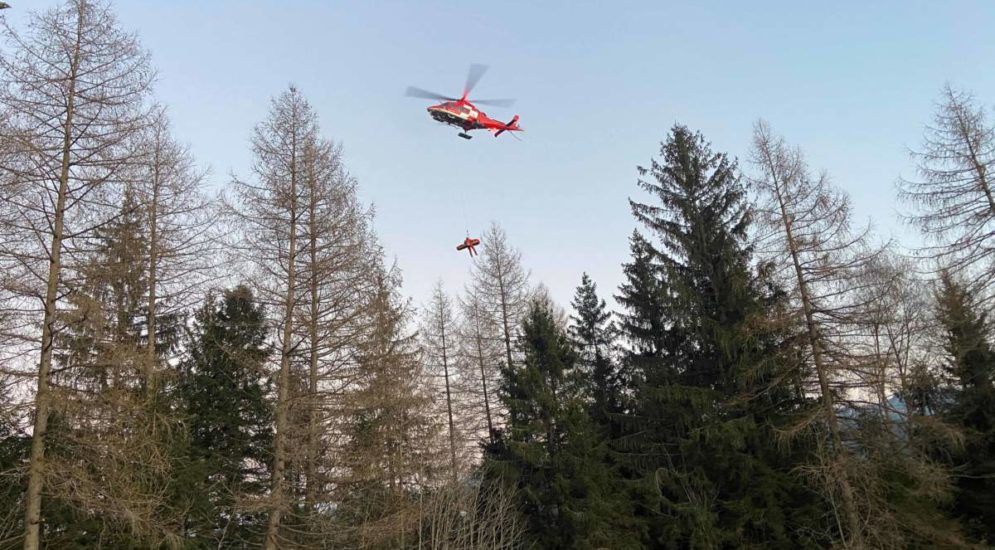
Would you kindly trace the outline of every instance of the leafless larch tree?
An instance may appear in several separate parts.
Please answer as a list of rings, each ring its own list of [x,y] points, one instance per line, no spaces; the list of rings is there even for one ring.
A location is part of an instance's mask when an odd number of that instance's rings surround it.
[[[299,277],[301,256],[306,253],[302,236],[307,214],[305,181],[308,173],[305,162],[318,144],[317,118],[304,96],[293,86],[273,99],[268,118],[257,126],[251,141],[254,181],[237,180],[233,182],[234,200],[228,201],[226,208],[241,231],[232,248],[254,268],[253,280],[260,301],[273,307],[278,361],[274,453],[268,523],[264,547],[272,550],[279,546],[281,518],[289,506],[287,466],[292,390],[291,367],[300,344],[300,331],[296,331],[295,314],[303,306]]]
[[[114,218],[128,170],[140,159],[129,145],[147,122],[145,102],[153,75],[146,55],[133,36],[120,30],[108,7],[98,1],[74,0],[31,18],[25,33],[21,35],[2,22],[9,41],[17,48],[16,54],[0,56],[0,71],[5,85],[0,94],[10,132],[1,179],[12,191],[5,225],[17,246],[2,251],[5,264],[18,272],[7,290],[26,299],[24,313],[41,325],[40,337],[29,334],[40,354],[37,367],[28,489],[26,493],[24,547],[33,550],[40,546],[41,502],[46,477],[46,439],[53,398],[49,387],[59,326],[59,309],[78,281],[77,265],[91,245],[95,230]]]
[[[146,274],[147,296],[145,307],[145,349],[147,360],[144,384],[150,393],[155,393],[157,371],[165,358],[162,343],[176,340],[174,335],[183,312],[191,308],[202,295],[202,290],[213,278],[214,260],[217,256],[214,217],[216,210],[204,191],[203,173],[197,169],[189,149],[177,142],[172,135],[166,109],[156,105],[150,113],[149,124],[138,137],[135,149],[141,156],[129,186],[134,193],[144,236],[143,268]],[[164,327],[158,319],[167,320]]]
[[[901,179],[899,186],[899,196],[912,210],[906,214],[907,220],[922,231],[929,243],[920,252],[934,263],[934,270],[946,269],[966,282],[972,290],[987,295],[995,278],[995,198],[995,128],[985,110],[970,94],[948,85],[943,89],[932,124],[926,127],[922,147],[911,155],[918,165],[918,179]]]
[[[459,334],[459,363],[461,392],[471,399],[471,406],[479,419],[475,421],[473,429],[481,439],[492,440],[494,430],[497,426],[496,392],[500,365],[505,354],[501,342],[493,337],[499,330],[488,314],[475,287],[468,286],[459,300],[460,319]]]
[[[470,418],[465,407],[461,406],[468,401],[462,398],[462,389],[467,385],[460,380],[459,351],[458,321],[450,298],[445,292],[441,280],[434,287],[430,301],[422,314],[420,334],[423,362],[435,401],[440,404],[439,411],[447,420],[448,445],[450,457],[451,481],[456,483],[467,461],[467,428],[473,428],[465,421]]]
[[[834,485],[829,490],[830,498],[839,500],[841,534],[848,545],[859,548],[864,546],[864,531],[853,484],[848,474],[849,453],[844,445],[838,416],[839,400],[845,396],[840,386],[851,379],[845,349],[852,325],[860,311],[855,285],[859,271],[870,257],[864,231],[852,231],[849,198],[830,184],[825,174],[815,177],[810,174],[801,152],[789,146],[763,122],[757,122],[754,131],[753,160],[760,173],[751,182],[757,196],[756,212],[760,228],[760,254],[775,267],[775,277],[790,291],[793,322],[804,335],[810,368],[817,385],[808,389],[804,365],[797,381],[805,388],[819,396],[821,405],[814,416],[806,420],[798,429],[819,418],[829,436],[828,446],[833,474],[823,477]]]
[[[355,370],[355,351],[357,344],[365,335],[367,327],[362,316],[367,299],[374,289],[369,273],[375,269],[380,254],[369,224],[372,213],[358,201],[355,181],[344,168],[340,147],[321,138],[303,149],[302,203],[304,210],[301,226],[302,253],[299,258],[302,299],[298,300],[296,323],[301,343],[298,360],[304,380],[294,386],[307,389],[293,400],[296,430],[307,451],[295,461],[304,479],[304,510],[313,520],[319,504],[328,501],[330,488],[330,470],[335,467],[334,444],[329,439],[335,438],[341,399]],[[316,524],[307,527],[314,534],[322,530]]]

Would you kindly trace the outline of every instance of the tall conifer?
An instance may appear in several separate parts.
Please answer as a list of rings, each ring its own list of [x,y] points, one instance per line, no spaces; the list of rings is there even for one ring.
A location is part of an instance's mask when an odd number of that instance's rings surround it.
[[[986,315],[979,312],[975,301],[961,284],[948,272],[943,271],[937,296],[938,316],[944,335],[944,349],[948,357],[945,368],[954,389],[952,400],[944,404],[946,420],[964,429],[965,440],[963,448],[952,457],[956,485],[954,513],[962,519],[968,531],[989,543],[995,542],[995,353],[990,342]]]
[[[576,354],[566,333],[558,327],[554,311],[546,300],[537,297],[530,302],[522,323],[518,346],[523,359],[521,364],[503,368],[499,396],[509,412],[507,425],[498,431],[495,443],[487,446],[487,464],[493,473],[516,487],[520,507],[526,517],[531,538],[540,548],[638,548],[632,530],[624,527],[631,517],[620,494],[613,490],[595,428],[588,415],[582,395]]]
[[[244,504],[265,495],[273,445],[272,410],[268,397],[272,389],[265,367],[272,350],[267,342],[268,332],[264,310],[246,286],[224,291],[220,298],[211,295],[197,312],[186,339],[187,357],[181,365],[177,391],[178,401],[187,419],[188,445],[186,466],[179,490],[190,494],[177,495],[190,504],[186,522],[187,535],[198,543],[218,547],[224,540],[234,545],[257,544],[261,537],[265,522],[265,515],[236,506],[240,501]]]
[[[602,425],[607,424],[609,415],[620,413],[623,409],[623,390],[625,381],[615,359],[615,343],[616,329],[605,301],[598,296],[596,285],[585,272],[582,276],[581,284],[577,289],[572,303],[575,313],[571,318],[569,333],[578,353],[578,365],[582,371],[585,382],[585,392],[591,400],[591,416]]]
[[[636,240],[634,264],[648,274],[637,277],[630,266],[629,284],[642,279],[648,287],[623,289],[624,296],[645,295],[661,301],[663,319],[647,316],[645,304],[629,305],[629,340],[653,344],[639,349],[651,359],[639,362],[642,382],[637,391],[637,405],[628,440],[635,470],[642,473],[646,491],[642,496],[654,544],[697,547],[763,544],[787,545],[801,543],[792,518],[801,511],[792,505],[803,491],[791,473],[792,458],[775,447],[773,429],[801,398],[783,383],[780,358],[786,345],[770,315],[778,297],[756,273],[747,234],[751,216],[735,163],[712,150],[701,134],[676,125],[662,146],[662,158],[640,172],[640,186],[657,200],[651,204],[630,201],[635,217],[651,231],[657,245]]]

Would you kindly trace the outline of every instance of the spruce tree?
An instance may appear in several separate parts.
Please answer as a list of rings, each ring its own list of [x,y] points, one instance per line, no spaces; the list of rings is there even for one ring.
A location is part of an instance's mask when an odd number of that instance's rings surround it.
[[[186,492],[177,497],[187,500],[190,512],[186,520],[186,530],[196,542],[216,547],[223,541],[230,545],[258,544],[266,518],[258,512],[245,511],[237,507],[237,502],[261,497],[266,491],[265,482],[272,457],[272,410],[267,398],[271,391],[271,382],[266,375],[265,364],[270,354],[264,308],[256,303],[252,293],[245,285],[224,291],[220,299],[212,294],[196,314],[186,342],[189,355],[182,364],[177,394],[186,417],[189,445],[185,471],[179,477],[177,490]]]
[[[963,522],[968,532],[989,543],[995,542],[995,385],[995,353],[990,342],[987,316],[981,312],[964,285],[955,280],[949,272],[942,272],[937,297],[938,318],[944,333],[944,350],[948,356],[945,369],[954,389],[952,398],[940,399],[946,421],[960,427],[964,432],[963,448],[955,451],[951,459],[956,485],[954,512]]]
[[[596,285],[585,272],[572,303],[575,313],[571,318],[569,333],[578,353],[578,365],[583,373],[586,388],[585,393],[591,398],[591,416],[600,424],[607,426],[609,415],[622,413],[625,381],[614,358],[616,329],[604,300],[598,297]]]
[[[523,359],[521,364],[503,368],[499,395],[508,411],[507,425],[498,431],[494,443],[486,446],[487,471],[516,486],[520,509],[526,515],[530,537],[539,548],[638,548],[630,530],[622,528],[631,516],[621,495],[612,490],[611,481],[594,426],[587,414],[582,394],[576,354],[566,333],[557,326],[554,311],[545,299],[532,299],[522,323],[518,346]]]
[[[0,510],[5,511],[0,513],[0,548],[6,548],[4,541],[11,541],[17,538],[18,533],[23,527],[17,513],[23,507],[23,495],[26,484],[23,466],[27,459],[30,446],[30,438],[19,430],[13,416],[4,412],[0,412]],[[0,411],[5,411],[9,409],[6,398],[0,398]]]
[[[662,147],[660,161],[640,170],[640,186],[658,200],[652,204],[630,201],[635,217],[654,234],[658,246],[634,237],[634,260],[627,269],[628,281],[622,291],[629,314],[624,323],[641,373],[636,408],[623,443],[631,453],[630,467],[643,480],[643,491],[638,494],[654,545],[669,547],[704,547],[765,545],[787,547],[808,542],[796,519],[807,510],[800,504],[811,498],[791,473],[796,460],[775,445],[774,429],[802,398],[784,382],[782,357],[790,347],[769,315],[779,297],[754,268],[747,233],[751,216],[735,163],[712,151],[702,135],[676,125]]]
[[[667,341],[667,304],[668,294],[663,271],[656,258],[656,252],[652,246],[638,231],[634,231],[629,240],[630,246],[631,262],[623,265],[625,280],[615,298],[624,309],[619,315],[619,327],[621,335],[628,343],[633,355],[644,357],[659,357],[669,348]]]

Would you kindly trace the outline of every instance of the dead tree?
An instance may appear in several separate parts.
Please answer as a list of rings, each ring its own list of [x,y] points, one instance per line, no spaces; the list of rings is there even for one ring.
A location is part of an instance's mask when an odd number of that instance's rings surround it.
[[[13,55],[0,57],[0,71],[8,84],[1,99],[12,129],[9,160],[0,170],[24,192],[12,197],[15,216],[9,227],[20,235],[25,247],[6,253],[20,272],[14,291],[41,302],[39,317],[42,327],[36,385],[28,488],[25,500],[25,549],[36,550],[40,543],[41,501],[45,476],[45,441],[51,405],[49,389],[59,304],[73,283],[73,251],[80,248],[96,226],[103,224],[114,194],[136,154],[127,146],[146,120],[143,104],[153,78],[147,56],[133,36],[120,30],[108,7],[97,1],[70,0],[55,9],[32,16],[25,34],[18,34],[0,20],[14,48]]]
[[[905,216],[909,222],[920,229],[931,244],[921,250],[922,254],[934,261],[938,269],[945,269],[966,280],[972,291],[987,295],[995,278],[995,192],[993,176],[995,169],[995,129],[984,110],[970,94],[947,85],[943,89],[932,124],[926,128],[921,150],[911,153],[918,165],[918,180],[900,180],[899,195],[913,210]]]
[[[853,484],[848,475],[849,454],[843,442],[837,408],[840,391],[838,384],[847,380],[849,365],[845,358],[846,330],[860,311],[854,292],[860,269],[872,255],[867,251],[865,231],[852,232],[849,198],[831,185],[825,174],[812,178],[800,151],[789,146],[762,121],[755,124],[753,160],[760,172],[751,182],[757,196],[756,210],[760,228],[760,251],[773,266],[775,275],[791,293],[794,323],[803,334],[817,386],[811,389],[820,397],[819,413],[829,434],[828,450],[834,475],[824,477],[834,485],[829,492],[831,498],[839,497],[840,531],[846,545],[858,548],[864,547],[863,526]]]
[[[329,141],[320,139],[304,148],[302,195],[304,211],[300,229],[303,244],[299,272],[306,294],[299,302],[298,318],[302,360],[306,362],[306,395],[300,399],[305,449],[303,464],[305,511],[313,515],[328,483],[324,471],[332,468],[333,458],[327,456],[330,415],[334,413],[336,400],[346,383],[354,362],[354,350],[363,333],[363,308],[366,298],[373,290],[368,274],[378,251],[370,245],[372,241],[369,225],[371,213],[358,199],[356,182],[347,172],[342,162],[341,149]]]
[[[459,302],[461,324],[459,330],[459,354],[460,380],[463,392],[469,396],[475,396],[473,408],[482,412],[482,426],[475,426],[475,431],[480,432],[482,427],[484,438],[491,442],[497,425],[495,417],[496,412],[493,408],[495,391],[499,374],[499,366],[505,353],[499,339],[493,338],[500,330],[488,314],[482,301],[480,294],[474,286],[465,288],[465,294]]]
[[[514,362],[514,331],[523,314],[528,296],[528,272],[522,267],[520,252],[512,247],[507,241],[506,232],[495,223],[483,234],[483,254],[473,273],[475,289],[479,294],[486,311],[500,330],[499,337],[505,347],[505,359],[509,368]]]
[[[232,247],[256,269],[254,284],[261,302],[276,306],[278,365],[274,452],[268,522],[264,548],[275,549],[279,546],[281,518],[289,506],[287,478],[289,415],[291,396],[291,366],[300,338],[295,332],[295,312],[302,306],[298,277],[303,250],[301,240],[302,226],[306,218],[306,205],[304,201],[305,151],[316,146],[318,139],[317,117],[303,95],[293,86],[273,99],[268,118],[257,126],[251,141],[255,182],[237,180],[233,182],[235,200],[228,204],[228,210],[240,229],[239,242]]]
[[[137,266],[145,265],[148,251],[143,212],[129,187],[123,195],[119,216],[96,232],[90,258],[78,267],[79,280],[58,316],[61,327],[55,342],[54,370],[50,382],[53,414],[59,419],[56,430],[47,434],[54,445],[45,458],[52,474],[46,480],[46,493],[62,503],[72,505],[78,514],[99,522],[107,544],[120,544],[125,540],[156,541],[176,546],[180,519],[164,498],[173,476],[170,459],[171,427],[177,425],[166,407],[156,405],[156,395],[148,392],[148,365],[144,329],[148,288],[148,273]],[[54,526],[46,538],[49,545],[69,544],[62,536],[72,537],[74,522]],[[154,338],[157,349],[169,348],[169,338]]]
[[[445,407],[444,413],[447,417],[451,475],[453,484],[457,481],[460,468],[457,458],[457,445],[463,438],[458,435],[454,419],[454,393],[457,387],[456,380],[456,361],[458,349],[457,325],[451,302],[439,280],[436,285],[429,303],[423,314],[422,325],[420,332],[423,355],[423,362],[428,371],[427,375],[436,383],[440,377],[444,391]]]
[[[431,398],[425,390],[418,349],[409,327],[410,311],[407,302],[399,296],[400,276],[397,269],[380,266],[370,274],[374,282],[374,292],[368,297],[364,312],[368,331],[357,349],[356,375],[344,398],[344,434],[346,441],[340,456],[341,474],[337,481],[339,511],[344,517],[357,518],[353,525],[358,534],[360,548],[376,539],[387,547],[404,547],[404,535],[412,517],[411,499],[434,483],[441,472],[446,472],[444,454],[438,447],[440,424],[431,409]]]
[[[213,248],[214,208],[203,192],[203,173],[198,171],[188,148],[180,144],[172,137],[166,109],[160,106],[152,109],[147,128],[143,131],[135,145],[142,157],[130,186],[134,193],[140,210],[146,248],[143,266],[146,274],[147,296],[145,311],[145,346],[146,360],[143,384],[150,395],[155,393],[157,369],[166,350],[157,348],[157,343],[173,340],[175,335],[164,333],[176,329],[178,318],[182,311],[192,307],[211,276],[212,260],[216,255]],[[163,326],[158,322],[160,318],[172,321]]]

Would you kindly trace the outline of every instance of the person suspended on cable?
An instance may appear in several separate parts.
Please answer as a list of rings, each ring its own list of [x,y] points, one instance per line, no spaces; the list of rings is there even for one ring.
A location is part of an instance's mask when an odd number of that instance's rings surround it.
[[[479,245],[481,241],[478,239],[472,238],[468,236],[463,242],[456,247],[457,251],[468,250],[471,256],[476,256],[477,254],[474,248]]]

